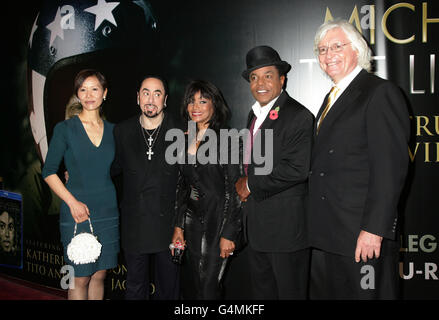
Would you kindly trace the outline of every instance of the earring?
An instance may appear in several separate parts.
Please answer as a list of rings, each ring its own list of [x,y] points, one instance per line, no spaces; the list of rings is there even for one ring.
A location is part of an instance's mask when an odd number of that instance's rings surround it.
[[[104,102],[106,99],[105,95],[103,98]]]

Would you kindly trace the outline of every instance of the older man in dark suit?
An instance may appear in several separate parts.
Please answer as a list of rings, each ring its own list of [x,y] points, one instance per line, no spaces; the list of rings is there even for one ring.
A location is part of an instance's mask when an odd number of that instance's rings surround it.
[[[256,101],[249,113],[247,127],[251,130],[247,141],[253,141],[254,145],[245,150],[249,160],[244,162],[246,175],[238,180],[236,187],[241,200],[245,202],[243,206],[245,232],[248,240],[251,278],[255,299],[306,299],[309,252],[306,235],[305,218],[305,197],[307,193],[307,179],[310,161],[313,121],[313,116],[305,107],[290,97],[284,89],[287,73],[292,67],[286,62],[281,60],[279,55],[273,48],[266,46],[258,46],[249,51],[246,58],[247,68],[242,74],[245,80],[249,81],[251,92]],[[252,149],[261,151],[272,164],[272,172],[264,172],[263,168],[267,163],[257,163]]]
[[[395,239],[397,222],[397,206],[404,183],[408,167],[409,114],[405,100],[399,88],[390,82],[368,73],[370,68],[371,52],[361,35],[348,21],[338,20],[322,24],[315,37],[315,48],[321,68],[333,81],[333,88],[327,96],[316,118],[309,184],[309,214],[308,219],[310,243],[313,248],[312,255],[310,297],[317,299],[389,299],[397,297],[398,270],[398,243]]]

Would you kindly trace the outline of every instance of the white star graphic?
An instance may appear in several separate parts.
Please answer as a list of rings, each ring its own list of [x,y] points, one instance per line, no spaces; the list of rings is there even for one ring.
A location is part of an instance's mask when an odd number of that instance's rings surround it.
[[[54,21],[53,21],[45,27],[50,30],[51,33],[50,38],[50,45],[51,47],[54,41],[57,36],[64,40],[64,33],[61,24],[61,20],[62,18],[60,12],[60,8],[58,7],[56,15]]]
[[[117,26],[117,24],[112,13],[112,11],[121,3],[117,2],[107,2],[104,0],[98,0],[98,1],[97,5],[88,8],[83,11],[85,11],[93,14],[96,16],[95,25],[95,32],[105,19],[108,21],[116,26]]]
[[[29,47],[32,48],[32,44],[33,38],[35,32],[38,27],[37,25],[37,21],[39,16],[39,12],[36,17],[34,23],[32,27],[31,33],[29,39]]]

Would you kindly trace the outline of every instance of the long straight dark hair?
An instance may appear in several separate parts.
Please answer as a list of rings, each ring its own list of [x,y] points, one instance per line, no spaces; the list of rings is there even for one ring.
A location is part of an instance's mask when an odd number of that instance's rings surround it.
[[[230,110],[221,92],[215,85],[208,81],[200,80],[192,80],[186,87],[184,95],[183,102],[181,108],[181,115],[185,121],[189,121],[190,119],[187,109],[187,107],[190,103],[194,101],[194,97],[196,93],[200,92],[200,95],[204,98],[211,100],[214,108],[214,112],[211,118],[208,122],[209,124],[209,128],[215,131],[218,131],[223,128],[227,128],[227,123],[231,115]]]

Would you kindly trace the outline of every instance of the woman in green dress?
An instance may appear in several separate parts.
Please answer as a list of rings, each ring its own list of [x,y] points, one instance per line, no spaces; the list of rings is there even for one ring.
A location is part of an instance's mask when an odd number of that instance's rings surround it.
[[[113,125],[102,118],[102,104],[108,92],[106,79],[100,72],[90,69],[79,71],[75,79],[74,86],[74,91],[82,106],[82,110],[79,114],[59,123],[55,127],[42,173],[43,177],[52,190],[61,198],[62,202],[60,212],[60,225],[61,241],[64,247],[64,260],[74,267],[74,288],[70,288],[68,292],[69,299],[85,299],[96,300],[103,299],[106,270],[117,266],[117,258],[119,250],[119,218],[115,188],[110,176],[110,166],[113,160],[115,151],[113,135]],[[94,233],[102,245],[101,254],[96,262],[85,264],[75,264],[68,259],[66,249],[73,236],[75,224],[77,224],[77,233],[90,232],[88,218],[91,220]],[[57,173],[63,159],[69,175],[68,182],[64,185]]]

